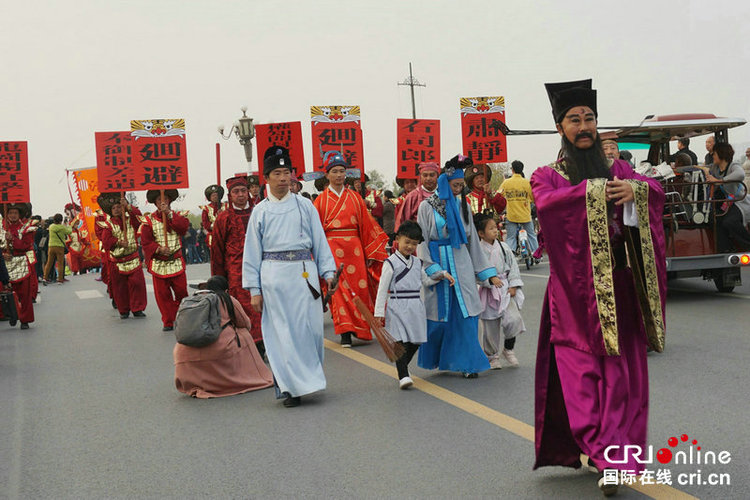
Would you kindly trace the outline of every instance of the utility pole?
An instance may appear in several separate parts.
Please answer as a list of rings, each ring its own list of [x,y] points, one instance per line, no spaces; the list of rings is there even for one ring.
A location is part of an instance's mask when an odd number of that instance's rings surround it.
[[[414,90],[414,86],[421,87],[426,87],[426,84],[420,82],[413,77],[412,70],[412,64],[410,61],[409,66],[409,77],[402,82],[398,82],[398,86],[409,86],[410,88],[412,109],[412,115],[413,119],[416,119],[415,99]]]

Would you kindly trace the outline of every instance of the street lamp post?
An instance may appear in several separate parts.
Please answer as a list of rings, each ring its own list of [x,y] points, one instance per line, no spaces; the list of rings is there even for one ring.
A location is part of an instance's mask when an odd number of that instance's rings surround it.
[[[253,118],[247,117],[247,106],[242,106],[241,109],[243,116],[238,121],[234,122],[229,132],[225,136],[224,131],[225,129],[223,125],[218,126],[218,130],[223,139],[227,140],[231,138],[233,132],[238,139],[239,143],[243,146],[247,163],[248,163],[248,173],[250,173],[252,168],[251,164],[253,156],[252,151],[252,140],[255,136]]]

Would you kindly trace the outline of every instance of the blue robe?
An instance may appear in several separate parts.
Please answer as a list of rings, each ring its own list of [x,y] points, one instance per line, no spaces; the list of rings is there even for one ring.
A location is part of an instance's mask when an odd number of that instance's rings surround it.
[[[262,332],[268,358],[280,393],[286,392],[295,397],[326,389],[326,381],[323,370],[323,312],[320,298],[314,299],[307,283],[320,293],[319,276],[326,278],[332,277],[335,271],[335,263],[317,212],[311,202],[304,197],[291,193],[278,201],[264,200],[254,208],[248,224],[245,242],[242,283],[254,295],[263,295]],[[289,261],[263,259],[263,252],[286,252],[298,250],[310,250],[314,259]],[[307,279],[302,275],[307,272]]]

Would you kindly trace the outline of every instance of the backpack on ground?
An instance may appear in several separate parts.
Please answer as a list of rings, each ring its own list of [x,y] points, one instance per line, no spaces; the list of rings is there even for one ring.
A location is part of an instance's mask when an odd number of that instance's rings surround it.
[[[211,344],[217,340],[223,329],[231,323],[221,324],[220,297],[211,291],[201,290],[190,296],[183,298],[178,309],[174,325],[174,331],[177,342],[190,347],[201,347]]]

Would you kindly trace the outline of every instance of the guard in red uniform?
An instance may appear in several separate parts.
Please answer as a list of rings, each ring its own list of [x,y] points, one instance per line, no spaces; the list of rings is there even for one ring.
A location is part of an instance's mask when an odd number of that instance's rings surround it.
[[[109,217],[106,213],[101,210],[101,202],[97,200],[100,205],[100,209],[95,212],[95,219],[94,229],[96,237],[100,244],[101,262],[101,281],[105,284],[107,293],[111,300],[113,308],[117,309],[112,291],[110,274],[112,265],[111,258],[108,251],[103,248],[102,237],[102,231],[108,221]]]
[[[73,275],[79,275],[83,270],[83,265],[82,260],[84,249],[84,237],[80,231],[85,222],[80,212],[80,206],[72,203],[67,203],[63,209],[68,219],[68,224],[72,227],[72,232],[65,242],[69,251],[67,256],[70,269]]]
[[[250,209],[251,209],[261,202],[263,198],[261,195],[263,187],[260,183],[259,175],[256,173],[252,173],[248,178],[249,201]]]
[[[140,231],[142,247],[149,271],[152,275],[155,297],[163,320],[163,331],[172,331],[178,307],[182,299],[188,295],[185,270],[186,266],[182,251],[181,238],[186,232],[189,226],[189,220],[183,215],[171,210],[171,204],[178,196],[177,189],[168,189],[161,195],[159,190],[147,190],[147,201],[156,205],[158,211],[142,216]]]
[[[109,217],[106,222],[98,222],[101,226],[101,240],[110,260],[110,280],[112,293],[119,312],[121,319],[127,319],[132,311],[134,317],[146,317],[144,312],[147,302],[145,281],[138,249],[137,231],[140,226],[140,220],[141,212],[135,207],[130,206],[126,199],[118,193],[106,193],[99,196],[98,201],[101,208]]]
[[[250,198],[247,176],[237,176],[226,180],[227,188],[229,192],[229,201],[227,209],[219,213],[214,224],[211,251],[211,275],[219,275],[227,278],[229,285],[229,294],[238,300],[251,321],[250,331],[261,354],[265,352],[263,346],[261,328],[261,314],[255,311],[251,306],[251,293],[242,287],[242,266],[247,225],[253,208]]]
[[[227,206],[222,201],[224,194],[224,188],[219,185],[215,184],[207,187],[204,191],[204,195],[209,203],[202,207],[202,226],[206,234],[206,243],[209,249],[211,249],[213,225],[220,211],[224,210]]]
[[[33,250],[35,226],[24,220],[31,216],[31,205],[27,203],[19,204],[9,204],[7,208],[7,216],[2,223],[2,255],[6,265],[12,290],[16,294],[20,307],[18,311],[18,318],[21,323],[20,329],[29,329],[29,323],[34,321],[32,280],[36,280],[36,274],[29,263],[28,252]]]
[[[490,184],[492,174],[492,170],[487,164],[476,164],[465,169],[465,183],[472,191],[466,195],[466,200],[474,214],[483,213],[492,216],[497,222],[506,206],[507,202],[503,195],[492,190]]]

